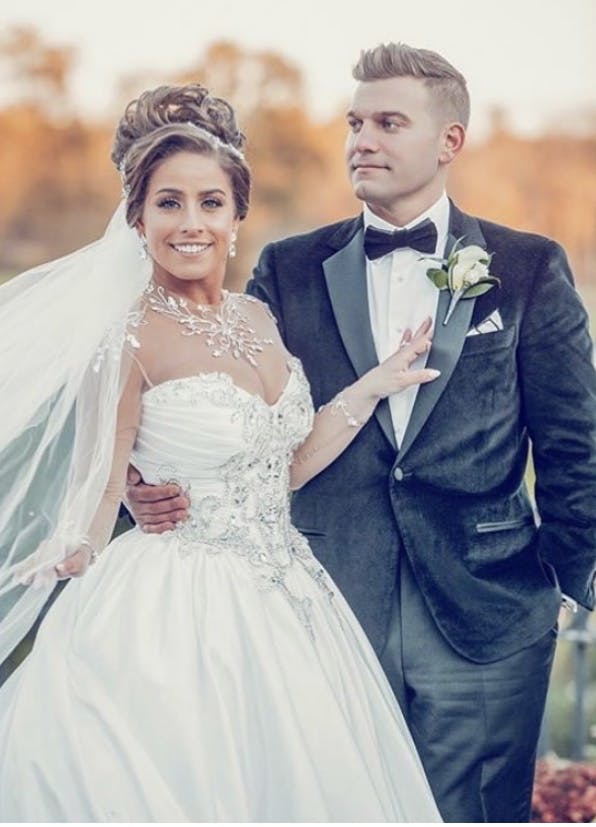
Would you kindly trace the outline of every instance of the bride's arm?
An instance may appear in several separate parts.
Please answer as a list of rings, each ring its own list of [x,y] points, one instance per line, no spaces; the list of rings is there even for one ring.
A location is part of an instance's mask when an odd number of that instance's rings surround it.
[[[438,377],[439,371],[431,369],[409,370],[410,365],[420,355],[430,348],[430,318],[416,332],[409,343],[404,345],[386,360],[339,393],[335,398],[321,408],[315,417],[313,428],[306,440],[295,452],[290,470],[290,486],[293,491],[300,488],[334,461],[350,444],[373,413],[379,401],[412,385],[429,382]]]
[[[143,373],[137,361],[132,358],[126,382],[119,402],[113,455],[110,476],[101,500],[88,532],[88,536],[79,549],[55,567],[60,579],[83,575],[93,559],[102,552],[110,540],[116,521],[126,482],[126,474],[129,460],[140,420],[141,396],[144,385]]]

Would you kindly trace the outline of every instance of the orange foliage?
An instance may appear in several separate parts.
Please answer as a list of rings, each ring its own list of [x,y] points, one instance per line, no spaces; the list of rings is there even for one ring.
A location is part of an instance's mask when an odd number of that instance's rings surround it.
[[[0,273],[13,272],[78,247],[100,234],[118,199],[119,180],[108,158],[113,123],[90,123],[77,118],[67,96],[73,56],[71,50],[47,47],[36,33],[20,29],[7,33],[0,42],[0,58],[18,77],[16,102],[0,110],[0,174],[6,196],[0,204]],[[251,52],[227,41],[213,44],[195,65],[162,82],[199,80],[235,105],[249,139],[248,156],[255,176],[251,212],[240,234],[239,255],[227,277],[231,287],[241,289],[264,242],[357,213],[359,206],[350,191],[343,163],[344,117],[316,124],[305,106],[301,72],[280,55],[270,52]],[[560,241],[568,251],[580,282],[586,282],[596,260],[596,189],[596,137],[544,136],[536,139],[520,138],[499,127],[482,145],[468,147],[453,168],[452,193],[462,209],[510,225],[548,235]],[[139,75],[122,81],[120,106],[151,83]]]

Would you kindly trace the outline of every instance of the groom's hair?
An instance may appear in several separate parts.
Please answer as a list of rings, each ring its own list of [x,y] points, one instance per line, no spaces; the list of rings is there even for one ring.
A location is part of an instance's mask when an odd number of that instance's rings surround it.
[[[410,77],[421,79],[430,91],[435,107],[448,120],[456,120],[467,128],[470,112],[470,100],[465,77],[438,53],[424,49],[415,48],[403,43],[378,44],[374,49],[361,50],[360,57],[352,72],[354,79],[362,82],[399,77]]]

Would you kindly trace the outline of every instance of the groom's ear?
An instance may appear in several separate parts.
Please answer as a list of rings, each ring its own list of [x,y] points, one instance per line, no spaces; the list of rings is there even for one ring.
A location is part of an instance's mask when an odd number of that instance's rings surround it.
[[[439,164],[444,165],[451,163],[464,146],[466,134],[465,128],[461,123],[455,122],[444,126],[441,132],[440,141]]]

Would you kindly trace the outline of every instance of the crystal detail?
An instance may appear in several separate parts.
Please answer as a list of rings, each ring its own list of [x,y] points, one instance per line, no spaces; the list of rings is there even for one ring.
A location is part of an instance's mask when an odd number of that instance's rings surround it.
[[[199,408],[207,402],[232,412],[232,418],[241,425],[244,450],[234,454],[218,469],[219,490],[207,493],[198,491],[194,481],[185,479],[172,464],[165,464],[158,469],[160,483],[178,483],[191,501],[189,520],[178,524],[172,533],[179,539],[178,552],[183,557],[199,553],[236,555],[248,563],[259,586],[265,592],[276,591],[284,596],[313,640],[312,596],[296,592],[295,581],[290,584],[291,572],[299,567],[307,573],[325,599],[333,601],[333,585],[325,571],[312,553],[307,540],[291,523],[290,510],[289,468],[293,452],[309,433],[314,415],[308,384],[298,359],[289,360],[290,376],[277,402],[269,404],[260,396],[249,392],[236,385],[228,373],[212,372],[168,381],[147,391],[145,395],[153,403],[166,406],[174,402]]]
[[[203,335],[213,357],[220,357],[229,352],[235,358],[245,358],[253,367],[257,365],[255,357],[267,345],[273,344],[272,338],[259,338],[242,308],[249,302],[258,303],[253,297],[224,290],[222,303],[218,307],[196,304],[191,312],[187,300],[167,293],[162,286],[151,282],[145,290],[146,299],[150,308],[156,312],[173,319],[186,329],[181,331],[184,336]]]
[[[353,415],[350,410],[342,392],[339,392],[332,401],[322,406],[318,409],[321,410],[328,408],[330,411],[331,415],[335,416],[340,412],[343,414],[349,427],[354,428],[360,428],[364,423]]]
[[[95,352],[95,357],[91,368],[96,374],[100,371],[104,360],[108,357],[115,361],[121,361],[123,345],[128,344],[133,349],[140,349],[140,344],[133,330],[147,323],[144,317],[144,310],[130,310],[124,319],[110,327]]]

